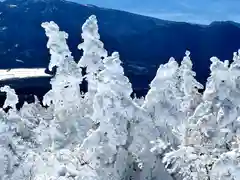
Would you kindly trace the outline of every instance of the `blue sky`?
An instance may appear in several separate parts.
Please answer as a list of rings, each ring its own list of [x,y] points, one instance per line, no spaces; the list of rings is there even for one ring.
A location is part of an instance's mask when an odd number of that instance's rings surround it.
[[[240,22],[240,0],[71,0],[73,1],[85,4],[93,4],[102,7],[117,9],[128,11],[136,13],[155,17],[163,19],[178,21],[195,22],[193,23],[207,24],[217,20],[219,21],[224,20],[230,20]]]

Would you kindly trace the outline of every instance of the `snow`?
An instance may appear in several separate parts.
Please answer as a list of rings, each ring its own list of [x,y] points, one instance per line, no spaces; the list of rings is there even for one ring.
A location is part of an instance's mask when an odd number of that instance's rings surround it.
[[[0,69],[0,80],[17,79],[25,78],[42,77],[50,77],[50,75],[45,73],[45,68],[17,68],[15,69],[9,69],[11,70],[5,69]]]

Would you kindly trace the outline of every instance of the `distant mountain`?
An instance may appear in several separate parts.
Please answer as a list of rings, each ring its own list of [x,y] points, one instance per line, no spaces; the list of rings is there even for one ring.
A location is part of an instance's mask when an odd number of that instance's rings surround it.
[[[14,68],[19,67],[23,68],[36,67],[47,67],[49,60],[49,55],[46,46],[47,40],[45,36],[44,31],[41,27],[41,23],[45,21],[54,21],[59,25],[61,29],[69,33],[69,38],[68,43],[76,59],[79,60],[81,55],[77,47],[81,40],[80,36],[82,23],[91,15],[95,14],[99,20],[99,24],[101,39],[104,43],[106,48],[109,52],[116,51],[120,52],[121,57],[127,76],[129,76],[135,90],[139,93],[144,93],[155,74],[159,64],[166,63],[171,56],[175,57],[179,62],[182,58],[186,49],[190,50],[192,59],[194,63],[194,69],[197,73],[197,79],[204,84],[209,74],[210,56],[216,56],[224,60],[232,58],[232,53],[240,47],[240,25],[233,22],[215,22],[207,26],[192,24],[166,21],[121,11],[102,8],[90,5],[84,5],[62,0],[7,0],[0,3],[0,68]],[[42,82],[37,86],[46,86]],[[20,64],[19,60],[25,62]]]

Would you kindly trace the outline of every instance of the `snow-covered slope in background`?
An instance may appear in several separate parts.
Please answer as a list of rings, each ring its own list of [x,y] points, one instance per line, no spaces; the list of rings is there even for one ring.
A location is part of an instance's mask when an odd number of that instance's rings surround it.
[[[50,75],[45,73],[45,69],[43,68],[39,68],[33,69],[35,68],[29,69],[20,68],[18,69],[0,69],[0,81],[4,80],[13,79],[29,78],[44,77],[49,77]]]

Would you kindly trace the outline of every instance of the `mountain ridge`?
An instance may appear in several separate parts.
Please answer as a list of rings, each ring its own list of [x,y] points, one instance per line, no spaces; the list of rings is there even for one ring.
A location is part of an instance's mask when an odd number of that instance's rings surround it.
[[[85,7],[94,8],[110,11],[116,11],[124,13],[128,13],[130,14],[139,16],[151,19],[154,19],[158,21],[162,21],[174,23],[179,23],[196,25],[205,27],[213,24],[222,23],[227,23],[238,24],[236,25],[240,26],[240,23],[235,21],[226,20],[220,21],[214,21],[208,24],[201,24],[190,22],[179,21],[167,20],[155,17],[145,15],[132,12],[127,11],[125,10],[121,10],[112,8],[108,8],[99,6],[93,4],[89,4],[79,3],[71,1],[65,0],[6,0],[2,2],[5,3],[26,3],[24,4],[35,2],[33,3],[40,2],[50,3],[53,2],[60,2],[77,5]],[[1,0],[0,3],[2,3]]]

